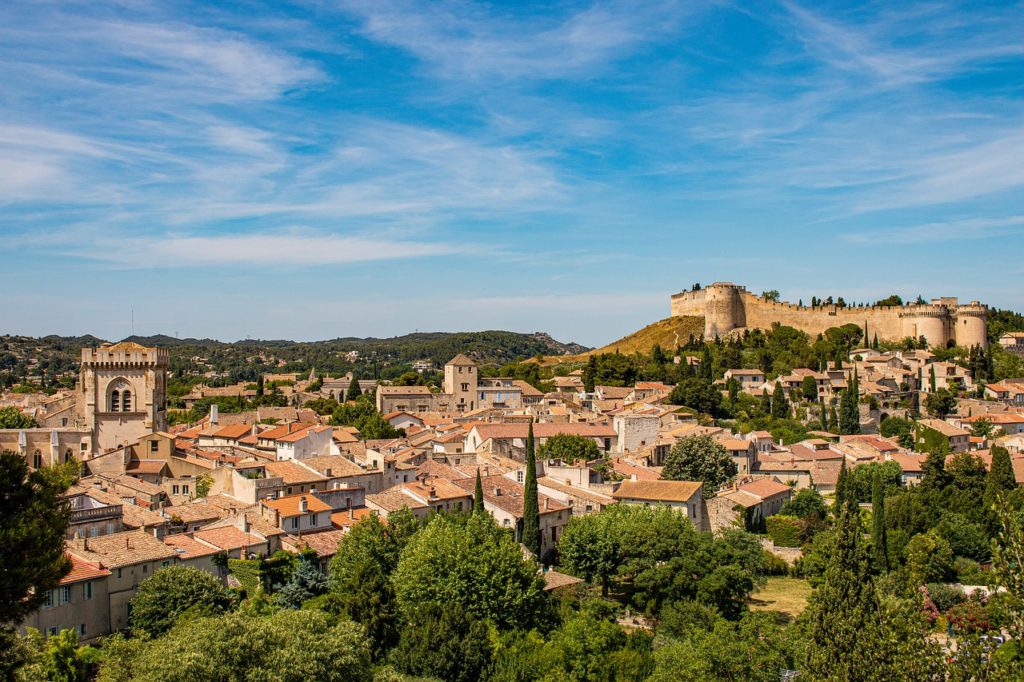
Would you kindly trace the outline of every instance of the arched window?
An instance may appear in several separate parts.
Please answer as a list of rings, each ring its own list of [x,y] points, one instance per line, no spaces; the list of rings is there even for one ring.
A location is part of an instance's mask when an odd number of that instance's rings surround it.
[[[43,465],[41,450],[36,449],[33,455],[33,467],[36,469],[41,469]]]
[[[122,394],[122,412],[130,412],[132,407],[131,401],[132,397],[131,391],[126,389]]]
[[[66,462],[70,462],[73,456],[73,451],[69,448],[65,450],[64,457],[64,461]]]
[[[117,390],[113,390],[110,395],[110,399],[109,412],[120,412],[120,392]]]

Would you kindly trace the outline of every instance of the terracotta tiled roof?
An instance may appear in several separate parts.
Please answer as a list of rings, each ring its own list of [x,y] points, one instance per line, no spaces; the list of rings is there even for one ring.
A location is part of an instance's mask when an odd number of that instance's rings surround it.
[[[369,494],[365,496],[367,503],[371,503],[390,513],[404,508],[415,509],[422,509],[428,507],[404,492],[399,488],[391,488],[376,494]]]
[[[277,438],[277,442],[284,442],[289,443],[298,441],[308,437],[313,434],[331,430],[331,426],[314,426],[288,435]]]
[[[334,556],[337,552],[339,544],[347,531],[340,529],[332,528],[309,533],[304,533],[300,536],[289,535],[282,539],[282,543],[290,545],[297,550],[308,548],[314,551],[318,557],[325,558]]]
[[[68,550],[91,563],[110,569],[151,561],[171,559],[177,556],[176,552],[151,534],[137,531],[129,531],[91,538],[73,539],[68,541]]]
[[[782,494],[788,494],[792,492],[792,488],[777,481],[771,478],[764,478],[740,485],[738,489],[746,493],[762,499],[767,499],[774,496]]]
[[[165,507],[162,511],[169,517],[176,516],[186,523],[206,522],[222,518],[228,515],[226,511],[214,505],[203,502],[192,503]]]
[[[268,500],[261,501],[262,504],[276,511],[283,517],[288,517],[295,516],[307,513],[313,513],[331,510],[331,506],[318,498],[314,495],[308,494],[303,494],[299,495],[294,495]],[[307,511],[301,511],[301,501],[306,499]]]
[[[342,456],[333,455],[335,456],[321,456],[305,458],[301,460],[304,465],[310,467],[326,477],[332,478],[362,475],[375,472],[365,470],[361,467],[353,462]]]
[[[198,539],[224,550],[233,550],[265,544],[266,540],[250,533],[246,533],[234,525],[227,525],[222,527],[210,528],[197,531],[192,535]]]
[[[485,504],[494,506],[518,518],[523,516],[524,498],[524,490],[523,486],[501,475],[483,477],[481,479]],[[566,504],[542,494],[538,494],[538,501],[541,514],[564,511],[570,508]],[[475,488],[475,479],[466,478],[453,482],[471,496]]]
[[[552,570],[547,570],[543,575],[545,583],[544,591],[552,591],[559,588],[578,584],[584,582],[582,579]]]
[[[465,366],[476,366],[476,363],[472,359],[461,353],[459,353],[446,363],[446,365]]]
[[[166,536],[163,539],[164,544],[175,550],[181,559],[192,559],[217,554],[220,550],[207,544],[197,541],[189,534],[180,533]]]
[[[154,460],[147,459],[143,460],[131,460],[124,470],[129,475],[133,474],[150,475],[159,475],[168,464],[162,460]]]
[[[337,528],[348,529],[363,519],[377,513],[366,507],[359,507],[348,510],[337,511],[331,514],[331,523]]]
[[[327,478],[308,468],[294,461],[283,460],[281,461],[267,462],[265,465],[268,477],[281,477],[286,485],[292,485],[325,482]]]
[[[687,502],[700,491],[702,484],[698,482],[686,481],[670,481],[659,480],[655,481],[623,481],[612,496],[617,499],[635,499],[665,502]]]
[[[70,553],[65,553],[72,565],[70,572],[61,579],[59,584],[63,586],[81,581],[104,577],[110,575],[110,571],[103,568],[98,564],[92,563]]]
[[[244,424],[234,424],[226,426],[211,434],[214,437],[226,439],[237,439],[249,435],[251,432],[251,426]]]

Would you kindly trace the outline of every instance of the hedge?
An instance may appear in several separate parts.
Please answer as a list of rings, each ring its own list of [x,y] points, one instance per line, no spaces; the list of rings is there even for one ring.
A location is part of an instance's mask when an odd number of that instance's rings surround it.
[[[801,546],[804,524],[798,517],[782,515],[775,515],[767,518],[765,522],[767,534],[777,547],[796,548]]]

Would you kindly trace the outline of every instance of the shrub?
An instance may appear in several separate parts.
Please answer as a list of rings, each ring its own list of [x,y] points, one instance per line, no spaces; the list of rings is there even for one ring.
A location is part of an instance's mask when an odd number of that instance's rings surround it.
[[[795,517],[782,515],[774,515],[765,520],[767,533],[776,546],[791,548],[800,547],[804,529],[801,520]]]
[[[767,550],[763,551],[764,558],[765,574],[771,576],[785,576],[790,574],[790,568],[787,562],[781,557]]]
[[[947,612],[950,608],[966,600],[967,596],[959,586],[951,585],[940,583],[929,583],[927,586],[928,594],[938,610],[943,613]]]

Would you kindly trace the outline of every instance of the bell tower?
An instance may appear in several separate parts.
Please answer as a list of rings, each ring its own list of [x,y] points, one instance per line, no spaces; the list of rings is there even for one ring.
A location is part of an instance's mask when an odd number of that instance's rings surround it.
[[[167,349],[149,348],[128,341],[115,344],[106,344],[98,348],[83,348],[79,382],[79,410],[86,424],[92,431],[94,453],[101,453],[135,442],[144,435],[167,429],[166,392],[169,353]]]

